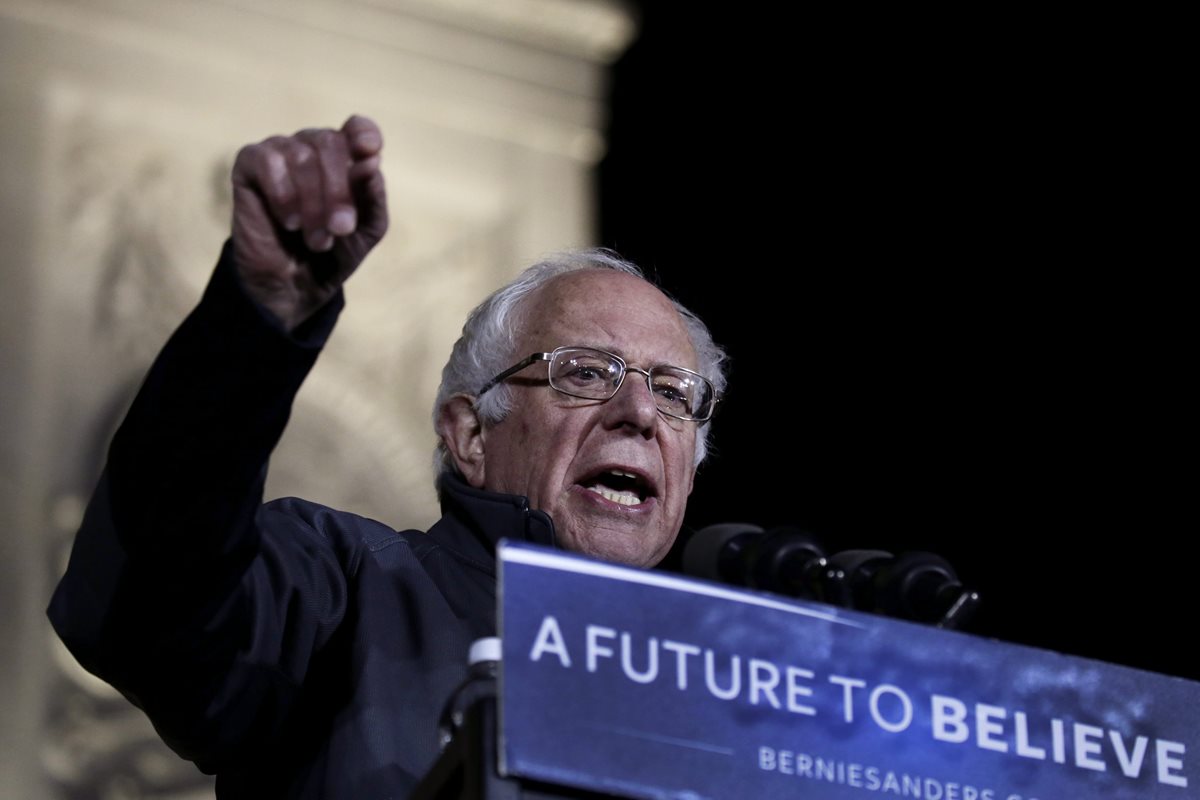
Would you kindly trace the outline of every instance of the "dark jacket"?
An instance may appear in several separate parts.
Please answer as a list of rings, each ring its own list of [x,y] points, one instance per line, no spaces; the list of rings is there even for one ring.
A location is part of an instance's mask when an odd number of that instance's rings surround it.
[[[494,545],[502,536],[552,544],[552,522],[523,498],[474,490],[455,477],[442,480],[443,517],[428,533],[403,530],[295,498],[260,505],[266,461],[285,425],[293,397],[341,310],[340,299],[294,335],[285,334],[243,294],[225,256],[199,305],[165,346],[111,446],[109,459],[48,612],[56,630],[85,668],[110,682],[147,713],[166,742],[206,772],[216,773],[220,798],[404,798],[437,756],[436,724],[445,700],[464,676],[469,642],[495,633]]]

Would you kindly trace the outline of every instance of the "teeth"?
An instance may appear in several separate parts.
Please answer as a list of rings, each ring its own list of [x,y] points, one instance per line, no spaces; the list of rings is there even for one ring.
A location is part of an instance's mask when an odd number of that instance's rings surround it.
[[[605,486],[597,484],[587,488],[608,500],[619,504],[629,506],[641,504],[641,501],[637,494],[631,491],[625,490],[619,492]]]
[[[610,474],[611,474],[636,480],[637,476],[632,473],[614,469],[609,470]]]

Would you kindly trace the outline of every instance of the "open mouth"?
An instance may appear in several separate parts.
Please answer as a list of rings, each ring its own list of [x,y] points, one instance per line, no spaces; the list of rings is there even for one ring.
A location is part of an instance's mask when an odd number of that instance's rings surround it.
[[[580,482],[583,487],[614,503],[626,506],[641,505],[652,493],[649,483],[641,476],[621,469],[610,468],[603,470]]]

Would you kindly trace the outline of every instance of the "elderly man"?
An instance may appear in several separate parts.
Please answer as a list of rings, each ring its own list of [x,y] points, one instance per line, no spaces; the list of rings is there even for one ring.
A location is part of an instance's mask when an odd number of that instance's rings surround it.
[[[80,661],[144,709],[170,746],[216,776],[220,798],[403,798],[436,758],[436,723],[442,704],[463,676],[469,642],[495,633],[494,545],[502,537],[534,541],[632,565],[653,566],[667,553],[679,530],[709,421],[723,383],[721,355],[701,322],[644,280],[636,268],[602,251],[576,254],[538,264],[484,301],[471,315],[446,367],[434,412],[441,468],[438,485],[444,516],[429,532],[405,531],[294,498],[261,505],[264,466],[286,423],[292,400],[342,307],[341,286],[388,228],[379,130],[370,120],[354,116],[339,130],[308,130],[243,148],[233,170],[234,212],[231,238],[201,302],[163,349],[111,446],[109,460],[50,608],[53,624]]]

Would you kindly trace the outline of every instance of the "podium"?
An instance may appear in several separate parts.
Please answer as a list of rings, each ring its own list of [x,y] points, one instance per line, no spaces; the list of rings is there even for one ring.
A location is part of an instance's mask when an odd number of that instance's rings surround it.
[[[469,800],[627,797],[632,798],[860,800],[907,798],[934,800],[1189,800],[1200,796],[1200,683],[841,609],[613,565],[527,545],[502,544],[500,551],[500,631],[504,651],[496,694],[471,706],[462,728],[413,797],[419,800]]]
[[[462,726],[434,765],[411,795],[409,800],[608,800],[612,795],[514,777],[503,777],[498,774],[497,744],[498,728],[496,701],[494,697],[481,699],[467,709]]]

